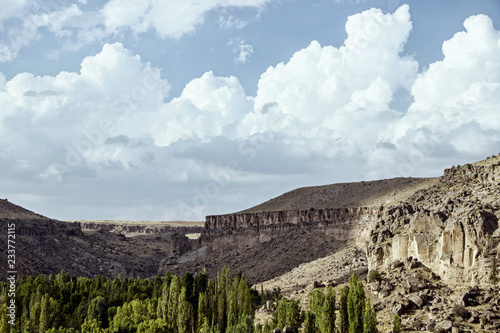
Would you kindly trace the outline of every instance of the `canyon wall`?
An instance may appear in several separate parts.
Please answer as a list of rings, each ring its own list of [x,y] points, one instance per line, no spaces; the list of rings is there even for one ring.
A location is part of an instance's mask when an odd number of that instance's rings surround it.
[[[172,226],[154,222],[146,223],[108,222],[110,223],[103,222],[81,221],[80,223],[82,230],[87,231],[99,231],[99,230],[112,232],[117,234],[121,234],[126,236],[137,235],[149,235],[171,233],[189,234],[196,233],[201,233],[204,229],[203,227],[177,226]]]
[[[263,242],[284,237],[299,229],[318,229],[338,240],[353,243],[364,249],[368,258],[369,268],[382,270],[393,262],[411,257],[415,258],[449,283],[465,283],[478,284],[489,283],[489,279],[495,259],[499,262],[498,254],[500,250],[500,231],[498,223],[500,216],[500,157],[493,157],[484,161],[469,165],[447,169],[438,183],[427,189],[418,191],[403,203],[392,206],[289,210],[254,213],[238,213],[206,217],[205,229],[201,238],[201,243],[222,251],[242,250]]]
[[[350,208],[318,209],[288,210],[284,211],[253,213],[240,213],[221,215],[207,216],[203,233],[201,238],[203,243],[210,244],[215,243],[215,247],[220,246],[221,241],[227,245],[231,244],[235,247],[243,248],[251,246],[257,242],[266,242],[281,237],[297,229],[306,229],[317,228],[322,230],[326,235],[333,236],[339,241],[363,242],[367,234],[368,223],[381,213],[379,211],[385,207],[352,207]]]
[[[380,269],[396,260],[404,259],[410,256],[419,260],[447,282],[479,284],[490,283],[489,278],[500,251],[500,230],[498,221],[500,217],[500,162],[498,156],[478,163],[447,169],[438,184],[427,190],[417,193],[412,199],[414,213],[402,216],[386,215],[376,222],[371,232],[371,239],[367,246],[367,252],[371,269]],[[380,236],[386,229],[393,235],[389,237]]]

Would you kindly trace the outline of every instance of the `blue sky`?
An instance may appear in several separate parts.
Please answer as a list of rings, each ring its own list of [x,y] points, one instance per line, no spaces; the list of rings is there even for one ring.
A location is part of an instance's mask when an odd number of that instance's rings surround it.
[[[0,24],[0,195],[45,215],[61,219],[137,219],[142,220],[203,219],[205,215],[231,212],[243,209],[300,186],[407,176],[439,176],[444,168],[497,154],[500,141],[500,39],[499,34],[500,2],[494,0],[468,1],[304,1],[240,0],[187,2],[183,1],[17,1],[1,2]]]

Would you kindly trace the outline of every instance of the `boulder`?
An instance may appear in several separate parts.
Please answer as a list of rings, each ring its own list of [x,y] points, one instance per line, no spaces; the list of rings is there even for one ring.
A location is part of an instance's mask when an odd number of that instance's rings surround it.
[[[374,281],[376,282],[369,283],[368,286],[373,293],[375,293],[379,292],[381,285],[380,281]]]
[[[409,294],[408,299],[419,308],[422,308],[423,305],[425,305],[425,303],[424,301],[418,294],[414,293],[410,295]]]
[[[391,312],[396,315],[400,316],[404,313],[406,309],[403,303],[398,302],[396,303],[395,303],[391,309]]]
[[[453,326],[453,324],[451,320],[444,320],[439,322],[435,325],[434,332],[440,333],[449,332],[450,332]]]

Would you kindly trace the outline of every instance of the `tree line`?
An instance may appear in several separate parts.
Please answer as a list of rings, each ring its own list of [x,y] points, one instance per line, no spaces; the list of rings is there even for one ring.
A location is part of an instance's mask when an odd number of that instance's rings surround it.
[[[305,333],[368,333],[377,332],[375,310],[366,299],[361,280],[353,274],[348,284],[341,290],[337,321],[336,308],[336,291],[332,288],[316,289],[308,295],[308,310],[302,311],[297,301],[283,299],[279,289],[258,293],[238,271],[232,278],[229,268],[225,267],[213,281],[209,280],[205,269],[195,275],[188,273],[180,277],[169,273],[150,279],[117,277],[113,279],[100,276],[92,278],[74,277],[63,271],[57,275],[21,276],[16,283],[16,326],[7,323],[7,295],[9,287],[7,283],[0,283],[0,332],[53,333],[194,333],[270,333],[276,327],[292,326],[297,333],[302,326]],[[263,325],[253,325],[255,308],[265,302],[270,299],[277,305],[272,319]]]
[[[146,333],[181,333],[202,332],[207,333],[230,332],[249,332],[253,330],[254,300],[259,295],[256,291],[250,289],[250,285],[239,272],[231,279],[229,268],[224,268],[214,281],[209,280],[205,270],[196,275],[188,273],[181,277],[167,273],[163,276],[157,276],[153,279],[108,278],[99,276],[93,278],[73,277],[63,271],[57,275],[20,277],[16,286],[16,324],[14,329],[7,321],[7,283],[0,283],[0,332],[59,333],[87,332],[98,333],[110,332],[125,333],[137,332]]]

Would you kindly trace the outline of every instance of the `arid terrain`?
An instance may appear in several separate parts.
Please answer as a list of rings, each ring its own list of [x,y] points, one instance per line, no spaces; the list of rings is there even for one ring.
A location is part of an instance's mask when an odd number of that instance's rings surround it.
[[[353,273],[365,278],[370,271],[379,271],[381,279],[366,284],[366,291],[378,311],[378,321],[383,332],[390,332],[393,314],[401,315],[405,331],[444,332],[487,332],[500,331],[500,290],[496,282],[500,279],[495,272],[500,246],[500,157],[494,156],[483,161],[446,169],[440,178],[401,178],[355,183],[336,184],[298,189],[241,212],[206,217],[206,222],[59,221],[44,217],[4,200],[0,200],[0,219],[3,224],[16,223],[19,274],[54,274],[63,269],[77,276],[103,275],[107,276],[150,277],[156,274],[196,272],[205,267],[211,279],[225,265],[233,271],[240,270],[258,288],[269,290],[280,287],[285,296],[298,299],[304,305],[309,291],[332,284],[338,291]],[[270,316],[272,310],[263,308],[257,312],[257,321]]]

